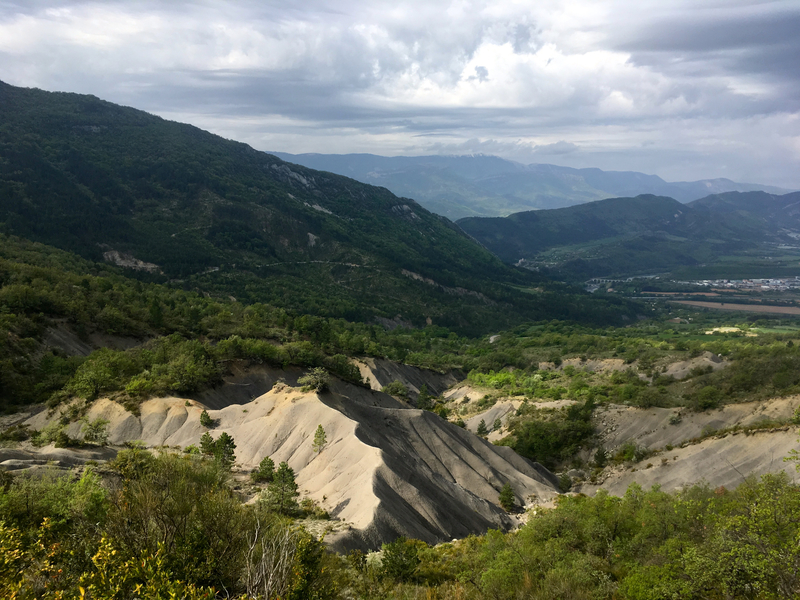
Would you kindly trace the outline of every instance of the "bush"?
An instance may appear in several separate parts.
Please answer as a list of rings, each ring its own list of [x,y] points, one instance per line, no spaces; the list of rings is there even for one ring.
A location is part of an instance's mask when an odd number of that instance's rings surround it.
[[[302,387],[302,391],[306,392],[313,391],[319,393],[323,393],[328,390],[330,382],[330,377],[327,371],[321,367],[315,367],[299,378],[298,382]]]
[[[403,398],[408,399],[409,392],[407,387],[403,383],[398,380],[394,380],[389,384],[382,387],[381,392],[394,396]]]
[[[203,427],[210,428],[214,426],[214,422],[207,411],[208,410],[203,410],[200,415],[200,423]]]
[[[84,423],[81,429],[84,441],[101,446],[106,446],[109,439],[108,425],[110,421],[100,418],[98,418],[93,421],[84,420]]]
[[[384,576],[398,582],[406,582],[411,581],[415,578],[420,561],[419,554],[420,546],[425,544],[416,540],[409,540],[404,537],[400,537],[393,542],[382,545],[381,571]]]
[[[718,407],[722,398],[722,392],[717,387],[711,386],[705,386],[698,391],[695,396],[695,410],[702,411],[712,409]]]

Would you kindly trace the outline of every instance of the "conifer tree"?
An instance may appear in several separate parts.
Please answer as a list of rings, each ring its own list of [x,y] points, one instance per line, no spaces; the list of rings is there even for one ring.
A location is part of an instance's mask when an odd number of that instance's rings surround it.
[[[203,455],[210,456],[214,456],[215,447],[215,443],[212,437],[209,432],[205,432],[200,440],[200,449]]]
[[[233,437],[226,432],[223,432],[214,444],[214,456],[216,462],[226,469],[230,469],[236,459],[234,451],[236,447]]]
[[[320,453],[323,448],[327,442],[326,433],[324,429],[320,423],[316,430],[312,447],[315,453]]]
[[[504,510],[510,512],[515,506],[515,497],[513,489],[507,481],[501,489],[499,496],[499,501]]]
[[[262,459],[257,470],[250,474],[253,482],[270,482],[273,480],[275,469],[274,461],[268,456]]]
[[[281,462],[273,477],[273,479],[266,490],[266,494],[263,500],[269,509],[275,512],[285,515],[290,515],[299,509],[297,498],[299,494],[294,472],[286,462]]]
[[[485,421],[482,418],[477,428],[477,435],[481,436],[482,437],[486,436],[488,434],[488,430]]]

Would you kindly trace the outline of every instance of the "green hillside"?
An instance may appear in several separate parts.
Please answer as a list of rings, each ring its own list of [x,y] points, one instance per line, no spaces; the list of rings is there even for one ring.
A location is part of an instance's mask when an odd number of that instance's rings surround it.
[[[402,156],[388,157],[369,154],[290,154],[282,152],[271,152],[285,161],[354,178],[362,182],[385,187],[398,195],[414,198],[425,208],[454,220],[462,218],[505,216],[521,211],[562,208],[602,199],[650,194],[671,197],[685,203],[715,193],[762,190],[775,194],[785,193],[789,190],[756,184],[739,183],[726,179],[710,179],[691,182],[667,182],[655,175],[626,171],[605,171],[595,168],[578,169],[548,164],[522,164],[491,155],[433,156]]]
[[[124,259],[150,263],[152,272],[141,277],[249,302],[267,302],[298,312],[361,320],[380,318],[422,325],[428,322],[474,332],[534,318],[573,318],[604,320],[618,312],[561,287],[547,288],[536,298],[517,290],[544,285],[541,279],[524,270],[507,267],[446,219],[430,213],[411,200],[398,198],[387,190],[290,164],[246,146],[197,129],[84,95],[48,92],[0,85],[0,231],[64,248],[96,262],[113,251]],[[563,293],[571,293],[574,301],[564,302]]]
[[[561,275],[574,280],[600,276],[625,276],[665,272],[714,264],[726,257],[738,256],[736,272],[728,275],[718,269],[719,277],[757,276],[754,260],[756,254],[774,254],[779,246],[783,254],[795,244],[795,237],[800,231],[800,215],[795,206],[800,200],[800,192],[778,196],[760,192],[732,192],[707,197],[685,205],[671,198],[645,195],[632,198],[614,198],[561,209],[522,212],[503,218],[467,218],[457,222],[463,229],[508,263],[518,263],[555,269]],[[749,271],[741,266],[749,261],[755,267]]]

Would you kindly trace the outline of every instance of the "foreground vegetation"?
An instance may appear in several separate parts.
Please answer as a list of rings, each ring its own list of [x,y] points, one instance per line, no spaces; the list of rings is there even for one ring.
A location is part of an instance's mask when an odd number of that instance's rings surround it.
[[[379,554],[334,556],[275,504],[274,493],[251,505],[243,505],[232,489],[224,462],[192,456],[158,455],[133,447],[100,470],[87,467],[79,478],[54,470],[4,477],[0,493],[0,592],[5,598],[192,599],[223,597],[275,599],[374,598],[554,599],[791,598],[800,592],[800,552],[796,543],[800,530],[800,488],[783,474],[746,482],[734,491],[696,486],[675,494],[632,486],[621,499],[607,495],[562,497],[555,508],[534,510],[521,530],[506,534],[497,531],[434,547],[402,538],[383,546]]]

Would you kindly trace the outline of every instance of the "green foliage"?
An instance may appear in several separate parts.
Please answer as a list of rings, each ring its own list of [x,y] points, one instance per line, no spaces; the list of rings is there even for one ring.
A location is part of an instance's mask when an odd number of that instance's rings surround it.
[[[200,450],[203,455],[208,456],[213,456],[216,448],[214,439],[209,432],[205,432],[201,437],[200,442]]]
[[[595,406],[594,402],[590,399],[580,404],[573,405],[565,409],[550,413],[535,413],[514,418],[510,423],[511,435],[499,443],[513,447],[521,455],[541,463],[549,468],[554,468],[559,463],[572,457],[580,446],[588,441],[594,434],[594,428],[591,422],[591,416]]]
[[[419,551],[420,562],[409,579],[418,585],[397,584],[380,597],[452,597],[508,599],[517,598],[546,598],[662,600],[674,598],[789,598],[800,592],[800,553],[795,542],[800,531],[800,495],[797,487],[783,473],[745,482],[735,492],[698,486],[670,495],[655,487],[647,491],[633,484],[621,499],[600,491],[594,496],[561,497],[554,509],[538,509],[520,530],[506,535],[498,531]],[[457,583],[468,582],[468,594]]]
[[[269,510],[279,514],[288,516],[296,513],[299,509],[297,498],[299,494],[294,472],[286,462],[281,462],[266,490],[261,499],[264,506]]]
[[[303,531],[241,502],[227,484],[227,474],[214,463],[164,454],[155,457],[135,445],[119,453],[112,465],[122,477],[121,485],[105,486],[90,468],[78,479],[58,469],[16,476],[7,487],[0,488],[0,596],[7,598],[76,599],[83,596],[108,600],[124,598],[184,598],[188,600],[209,600],[218,596],[254,598],[266,588],[255,586],[259,566],[266,566],[273,583],[268,597],[323,600],[338,597],[337,580],[330,574],[338,569],[320,541]]]
[[[476,430],[477,435],[484,437],[488,434],[488,430],[484,419],[481,419]]]
[[[224,469],[229,470],[235,461],[235,455],[234,451],[236,447],[234,440],[227,432],[222,432],[214,444],[214,457],[216,462]]]
[[[5,231],[80,253],[87,259],[101,260],[101,245],[113,240],[115,249],[156,265],[163,273],[140,274],[144,280],[183,280],[188,287],[254,302],[266,302],[313,317],[332,317],[366,321],[398,315],[422,327],[429,316],[439,325],[482,333],[536,318],[617,319],[620,311],[635,313],[626,303],[592,297],[577,290],[549,284],[534,272],[510,268],[447,221],[411,201],[395,197],[386,189],[285,163],[274,156],[184,125],[85,96],[58,94],[3,85],[0,89],[0,144],[3,160],[0,183],[5,195],[0,216]],[[157,330],[170,327],[170,306],[148,297],[137,320],[113,304],[100,310],[97,322],[120,333],[135,328],[138,320]],[[546,289],[534,296],[517,289],[538,285]],[[327,332],[320,328],[310,331],[321,340]],[[471,293],[440,293],[445,290],[465,289]],[[42,303],[41,297],[24,298],[27,302]],[[309,244],[309,233],[323,242]],[[434,279],[439,285],[429,286],[422,278]],[[20,295],[9,292],[10,304]],[[562,300],[566,290],[571,301]]]
[[[214,422],[211,418],[208,412],[204,409],[201,413],[199,418],[200,424],[204,427],[209,428],[214,426]]]
[[[149,473],[152,469],[155,463],[155,457],[147,450],[143,447],[137,444],[132,444],[130,447],[117,453],[116,457],[108,463],[109,467],[119,473],[125,479],[129,480],[140,479]]]
[[[267,483],[272,481],[275,473],[275,466],[273,461],[268,455],[260,461],[258,469],[251,473],[251,480],[255,483],[267,482]]]
[[[408,398],[409,392],[408,388],[403,383],[398,380],[395,380],[390,383],[382,387],[381,392],[394,396],[400,397],[406,399]]]
[[[652,454],[645,448],[637,445],[632,442],[626,442],[620,446],[612,458],[616,463],[631,462],[640,462]]]
[[[427,385],[423,384],[420,389],[418,395],[416,403],[416,408],[424,410],[431,410],[434,404],[433,403],[434,397],[429,393]]]
[[[405,582],[413,580],[417,573],[417,569],[421,561],[419,557],[420,545],[425,546],[420,541],[400,537],[394,541],[383,545],[382,544],[381,565],[382,574],[387,577],[397,582]]]
[[[200,439],[200,447],[199,452],[203,455],[209,457],[213,457],[215,463],[222,469],[227,471],[232,467],[235,460],[235,452],[236,445],[234,439],[226,432],[222,432],[215,441],[207,430]]]
[[[84,441],[90,443],[95,444],[100,446],[104,446],[108,444],[109,434],[107,427],[110,421],[100,418],[98,418],[92,421],[85,420],[81,429]]]
[[[722,397],[722,393],[717,387],[711,386],[706,386],[697,391],[695,398],[696,401],[695,405],[696,409],[702,411],[718,407]]]
[[[316,429],[312,445],[313,451],[316,453],[320,453],[326,444],[327,442],[327,438],[326,433],[324,429],[320,423]]]
[[[607,465],[608,461],[608,452],[602,447],[598,447],[594,454],[593,461],[596,467],[603,468]]]
[[[304,392],[313,391],[319,393],[323,393],[328,390],[330,383],[330,377],[327,371],[321,367],[315,367],[298,379],[298,383],[300,383]]]
[[[516,500],[514,492],[512,487],[509,482],[506,482],[501,489],[499,496],[499,501],[501,505],[507,512],[511,512],[515,508]]]

